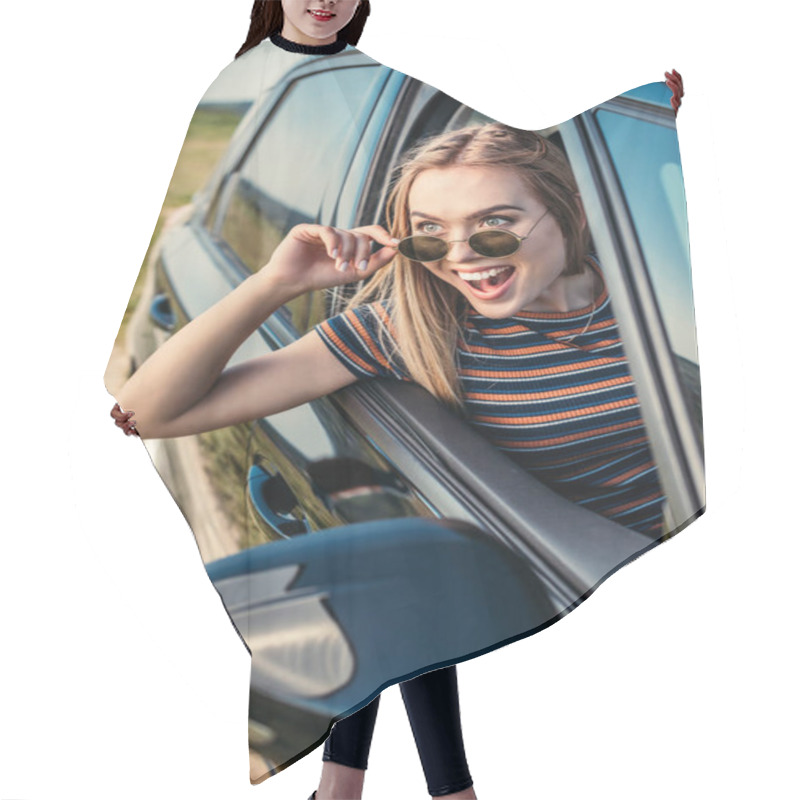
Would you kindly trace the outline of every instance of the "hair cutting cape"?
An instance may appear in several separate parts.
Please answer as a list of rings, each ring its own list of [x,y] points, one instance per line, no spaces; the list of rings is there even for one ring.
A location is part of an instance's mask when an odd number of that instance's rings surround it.
[[[154,464],[194,532],[205,567],[252,659],[249,729],[252,783],[259,782],[318,746],[334,721],[362,707],[388,685],[480,654],[536,632],[574,608],[614,571],[689,524],[705,510],[702,433],[685,200],[670,90],[654,82],[626,93],[539,133],[565,152],[576,179],[591,235],[589,267],[597,271],[603,292],[591,308],[565,315],[524,312],[502,321],[472,314],[457,358],[468,403],[463,419],[389,363],[377,329],[392,324],[381,304],[344,311],[353,286],[300,296],[272,315],[236,352],[232,364],[271,352],[315,328],[335,355],[362,380],[334,395],[249,423],[178,439],[143,441]],[[223,69],[197,107],[107,371],[106,384],[111,394],[161,344],[265,263],[292,225],[309,221],[344,228],[386,222],[386,200],[393,170],[414,143],[445,130],[494,122],[443,92],[378,63],[349,45],[334,53],[292,52],[268,39]]]

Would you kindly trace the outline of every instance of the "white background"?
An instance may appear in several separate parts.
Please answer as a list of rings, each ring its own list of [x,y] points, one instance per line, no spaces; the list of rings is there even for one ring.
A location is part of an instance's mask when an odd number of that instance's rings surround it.
[[[676,68],[684,74],[687,93],[678,123],[689,212],[707,443],[708,513],[685,532],[617,574],[571,616],[537,636],[459,666],[465,738],[479,798],[636,799],[797,798],[796,610],[797,494],[796,356],[798,285],[794,77],[788,55],[795,26],[776,3],[572,2],[376,0],[359,48],[384,63],[428,82],[486,113],[518,127],[543,128]],[[1,560],[0,799],[5,800],[169,798],[305,800],[318,781],[320,751],[257,787],[249,785],[246,737],[248,659],[203,571],[190,531],[138,442],[114,429],[102,379],[111,346],[157,217],[195,104],[245,39],[250,1],[44,2],[3,6],[4,122],[2,334],[3,531]],[[382,700],[364,798],[424,798],[425,787],[398,691],[392,687]]]

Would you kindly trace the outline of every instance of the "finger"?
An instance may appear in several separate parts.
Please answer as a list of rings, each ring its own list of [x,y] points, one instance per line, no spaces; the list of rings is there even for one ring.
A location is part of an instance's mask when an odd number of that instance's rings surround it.
[[[684,95],[682,75],[673,69],[671,73],[667,72],[665,75],[667,79],[667,83],[675,92],[676,88],[682,97]]]
[[[395,238],[382,226],[376,224],[374,225],[363,226],[351,229],[355,233],[364,233],[380,244],[388,246],[396,246],[399,240]]]
[[[362,276],[367,276],[390,263],[394,259],[397,254],[396,246],[386,246],[372,254],[369,259],[367,268],[362,274]]]
[[[364,280],[370,277],[381,268],[385,267],[393,260],[397,253],[395,247],[387,246],[370,255],[367,261],[367,267],[363,270],[355,269],[351,266],[347,273],[343,273],[344,277],[343,283],[347,283]],[[348,274],[352,271],[352,275]]]
[[[354,260],[354,264],[358,272],[364,272],[368,269],[369,263],[372,253],[372,246],[373,240],[369,235],[361,233],[354,234],[356,242],[355,252],[353,256]]]
[[[325,247],[328,255],[334,262],[334,266],[338,266],[342,249],[342,239],[340,230],[330,226],[312,225],[314,226],[308,226],[317,237],[321,240]]]
[[[681,76],[674,70],[671,72],[665,72],[666,83],[672,94],[670,100],[670,104],[676,116],[681,103],[681,99],[684,93]]]
[[[362,277],[389,263],[396,254],[399,240],[395,238],[383,227],[379,225],[369,225],[352,229],[350,233],[355,237],[356,247],[353,255],[354,263],[350,267],[355,266],[357,275]],[[371,252],[373,240],[382,246],[376,253]]]
[[[356,252],[357,241],[355,236],[350,230],[339,230],[341,245],[336,264],[336,269],[341,272],[346,272],[354,269],[354,259]]]

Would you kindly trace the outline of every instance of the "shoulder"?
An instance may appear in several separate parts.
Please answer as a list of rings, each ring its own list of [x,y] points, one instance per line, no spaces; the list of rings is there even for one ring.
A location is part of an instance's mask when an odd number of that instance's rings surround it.
[[[333,352],[355,372],[362,375],[391,377],[407,379],[398,347],[390,309],[384,302],[376,301],[347,309],[318,324],[315,329]]]
[[[382,349],[386,348],[386,338],[395,343],[395,330],[390,307],[382,301],[375,301],[346,309],[320,324],[320,326],[350,334],[364,341],[380,342]]]
[[[308,57],[301,54],[287,52],[276,46],[267,38],[260,43],[226,65],[209,87],[201,100],[201,103],[229,102],[253,102],[267,91],[275,86],[289,70]]]

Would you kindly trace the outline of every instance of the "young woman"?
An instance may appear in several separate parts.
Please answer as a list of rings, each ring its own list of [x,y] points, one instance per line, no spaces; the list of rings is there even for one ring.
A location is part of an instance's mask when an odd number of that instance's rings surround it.
[[[245,41],[236,55],[237,58],[269,37],[279,44],[294,51],[297,46],[325,47],[340,41],[353,46],[357,44],[370,11],[369,0],[255,0],[251,13],[251,24]]]
[[[141,366],[117,395],[123,409],[114,415],[125,432],[160,438],[193,434],[267,416],[331,393],[362,378],[379,375],[417,382],[482,430],[496,445],[561,494],[627,526],[657,534],[661,526],[661,492],[599,263],[587,254],[588,235],[577,188],[563,153],[536,134],[494,124],[444,134],[419,145],[398,170],[388,209],[390,232],[376,224],[348,230],[309,224],[294,226],[264,266],[224,299],[178,332]],[[432,797],[475,798],[461,737],[455,667],[400,684]],[[367,2],[284,0],[254,4],[250,33],[239,55],[269,36],[279,46],[313,52],[343,39],[342,23],[358,36],[369,9]],[[346,310],[281,350],[229,369],[225,366],[238,346],[273,312],[302,293],[366,279]],[[379,698],[335,725],[325,746],[323,773],[315,800],[360,797]],[[666,74],[674,89],[681,76]]]

